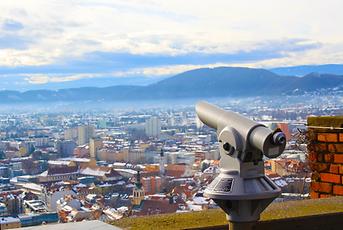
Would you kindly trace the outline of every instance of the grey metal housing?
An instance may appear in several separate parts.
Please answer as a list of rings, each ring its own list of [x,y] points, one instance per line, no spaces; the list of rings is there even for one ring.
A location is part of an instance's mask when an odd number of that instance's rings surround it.
[[[285,135],[279,130],[272,131],[263,125],[231,111],[226,111],[205,102],[199,102],[196,106],[197,115],[203,123],[217,130],[221,158],[220,161],[220,173],[205,190],[204,195],[209,198],[213,199],[227,214],[228,220],[235,222],[248,222],[257,221],[260,217],[260,213],[282,192],[278,186],[264,174],[264,168],[263,155],[270,157],[277,157],[282,153],[285,147],[286,143]]]

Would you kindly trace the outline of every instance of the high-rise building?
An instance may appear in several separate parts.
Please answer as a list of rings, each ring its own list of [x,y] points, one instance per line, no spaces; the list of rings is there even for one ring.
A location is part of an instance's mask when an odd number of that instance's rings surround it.
[[[62,157],[71,157],[73,155],[74,151],[74,150],[77,146],[77,144],[72,140],[64,140],[66,141],[61,141],[57,142],[57,143],[56,147],[58,152],[61,156]]]
[[[88,125],[84,125],[86,126],[78,126],[77,131],[78,140],[77,143],[78,145],[82,145],[88,143],[89,143],[90,138],[94,137],[95,133],[94,126]]]
[[[23,146],[26,151],[25,154],[30,154],[35,150],[35,146],[39,147],[40,147],[42,146],[37,146],[36,143],[37,142],[31,141],[24,141],[26,142],[22,142],[20,145],[20,148],[19,149],[20,151]]]
[[[173,115],[171,116],[170,116],[167,122],[168,126],[175,126],[175,119]]]
[[[161,191],[162,180],[161,177],[156,176],[152,176],[150,177],[143,177],[142,179],[142,183],[144,190],[144,191],[146,195],[150,195],[158,193]]]
[[[66,129],[64,133],[64,139],[67,140],[75,140],[76,142],[78,134],[77,130],[78,132],[77,128],[68,128],[70,129]]]
[[[41,136],[36,136],[31,139],[35,142],[35,146],[38,147],[47,147],[49,144],[49,138],[48,136],[40,135]]]
[[[102,148],[103,144],[101,139],[97,138],[90,138],[89,147],[90,154],[90,158],[95,159],[99,158],[98,157],[97,155],[99,150]]]
[[[103,120],[98,120],[97,123],[97,128],[102,129],[108,128],[107,127],[107,121],[102,119]]]
[[[161,131],[161,122],[159,118],[155,117],[152,117],[146,121],[145,126],[145,131],[147,136],[152,137],[160,137]]]

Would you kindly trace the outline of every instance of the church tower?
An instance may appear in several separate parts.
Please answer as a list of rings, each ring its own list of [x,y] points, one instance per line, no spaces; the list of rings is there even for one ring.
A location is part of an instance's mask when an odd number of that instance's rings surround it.
[[[139,206],[144,198],[145,194],[144,189],[142,185],[140,175],[140,171],[137,171],[137,175],[136,179],[135,188],[133,190],[133,195],[132,204],[135,205]]]
[[[163,177],[165,175],[165,171],[164,158],[164,153],[163,149],[161,149],[160,156],[160,160],[159,164],[160,162],[159,168],[160,166],[160,173]]]

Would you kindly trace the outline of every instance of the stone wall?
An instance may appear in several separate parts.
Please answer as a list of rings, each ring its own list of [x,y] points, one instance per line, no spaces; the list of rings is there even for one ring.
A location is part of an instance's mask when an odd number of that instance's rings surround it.
[[[323,198],[333,196],[343,196],[343,116],[336,116],[332,117],[308,117],[308,150],[309,154],[308,156],[309,162],[312,172],[312,179],[310,193],[311,198]]]

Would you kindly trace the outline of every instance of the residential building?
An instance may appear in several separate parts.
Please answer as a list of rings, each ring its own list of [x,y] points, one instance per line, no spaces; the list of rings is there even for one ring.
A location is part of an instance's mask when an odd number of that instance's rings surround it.
[[[146,121],[145,126],[145,131],[147,136],[149,137],[153,137],[157,138],[160,137],[161,133],[161,122],[159,118],[155,117],[152,117]]]

